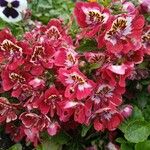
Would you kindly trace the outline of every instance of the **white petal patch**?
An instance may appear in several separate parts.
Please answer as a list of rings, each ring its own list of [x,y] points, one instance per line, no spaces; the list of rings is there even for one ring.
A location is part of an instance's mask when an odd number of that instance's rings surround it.
[[[14,23],[22,20],[22,14],[27,8],[27,0],[18,0],[19,2],[19,6],[16,8],[12,8],[14,9],[18,12],[18,16],[15,18],[10,17],[12,16],[7,17],[3,12],[6,7],[1,7],[0,5],[0,19],[1,17],[4,21],[9,22],[10,22]],[[10,3],[14,1],[15,0],[5,0]]]

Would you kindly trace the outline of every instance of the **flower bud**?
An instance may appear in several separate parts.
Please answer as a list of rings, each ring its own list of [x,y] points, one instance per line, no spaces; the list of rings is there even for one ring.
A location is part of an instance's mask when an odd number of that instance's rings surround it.
[[[120,149],[118,145],[116,145],[111,142],[109,142],[107,146],[107,149],[110,150],[119,150]]]
[[[136,88],[137,89],[141,91],[142,89],[142,85],[139,83],[137,83]]]
[[[149,94],[150,92],[150,83],[147,88],[148,92]]]
[[[81,61],[79,64],[80,67],[84,67],[86,63],[85,61]]]
[[[129,13],[131,13],[135,12],[136,9],[133,3],[129,2],[124,2],[123,5],[123,10]]]
[[[139,2],[141,5],[140,4],[142,11],[146,13],[147,11],[147,13],[150,12],[150,0],[139,0]]]
[[[130,116],[132,115],[133,107],[130,105],[126,105],[122,108],[121,113],[125,118],[131,117]]]

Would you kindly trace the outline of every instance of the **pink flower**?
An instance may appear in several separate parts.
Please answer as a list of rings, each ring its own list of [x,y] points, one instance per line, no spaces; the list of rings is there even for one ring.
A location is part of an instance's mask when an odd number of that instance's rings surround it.
[[[102,75],[102,78],[106,80],[109,84],[109,85],[114,86],[119,85],[121,87],[125,87],[125,82],[126,78],[130,75],[133,68],[133,64],[123,64],[121,65],[108,65],[105,69],[105,67],[101,70],[102,72],[101,71]]]
[[[54,122],[52,123],[48,126],[47,131],[51,137],[52,136],[53,136],[57,134],[59,129],[60,129],[60,127],[58,123],[59,122]]]
[[[27,137],[27,139],[34,143],[35,147],[37,145],[39,140],[40,140],[39,133],[41,131],[42,131],[48,127],[50,122],[49,118],[45,116],[34,114],[36,113],[29,113],[25,112],[21,114],[20,117],[20,121],[21,119],[23,126],[24,124],[24,132]]]
[[[108,107],[109,108],[104,108],[100,109],[95,112],[97,115],[96,119],[94,121],[94,126],[95,130],[99,131],[103,131],[105,129],[109,129],[107,130],[112,131],[116,129],[120,124],[123,120],[123,118],[120,113],[115,110]]]
[[[74,47],[70,46],[71,47],[63,48],[62,48],[55,53],[55,64],[56,66],[67,67],[69,68],[74,66],[78,64],[77,52],[74,51]]]
[[[46,114],[48,114],[49,113],[51,117],[54,117],[57,105],[58,102],[62,100],[62,95],[60,94],[59,93],[55,87],[53,86],[50,87],[50,88],[46,90],[44,94],[35,101],[33,105],[37,107],[38,107],[41,112],[41,113]]]
[[[46,28],[46,29],[45,33],[49,39],[54,40],[58,40],[62,38],[62,37],[65,33],[63,28],[62,27],[62,22],[60,20],[56,19],[52,19],[52,21],[51,19]]]
[[[105,54],[103,53],[97,52],[99,53],[88,52],[86,54],[85,52],[85,57],[88,62],[91,63],[96,63],[100,65],[100,66],[103,65],[104,62],[106,58]]]
[[[82,28],[90,26],[94,26],[104,24],[106,23],[109,17],[109,11],[103,7],[101,6],[97,3],[91,2],[92,3],[84,2],[80,2],[76,3],[76,4],[74,12],[78,23]]]
[[[74,13],[76,17],[78,23],[81,28],[83,28],[82,32],[78,35],[79,37],[79,39],[85,37],[89,37],[91,38],[95,36],[100,29],[104,26],[105,26],[109,19],[110,15],[109,10],[105,8],[97,3],[93,2],[87,3],[89,2],[77,2],[74,11]]]
[[[122,116],[124,116],[126,118],[130,117],[132,115],[133,107],[130,105],[124,105],[123,107],[122,105],[121,112]]]
[[[24,59],[25,59],[23,55],[23,53],[26,53],[24,49],[28,50],[29,49],[27,44],[23,42],[18,42],[12,35],[8,30],[2,30],[4,31],[0,31],[0,37],[1,35],[0,42],[0,63],[4,64],[5,66],[7,63],[8,69],[13,70],[14,70],[19,66],[20,66],[24,63]]]
[[[135,14],[135,10],[136,12],[137,10],[132,2],[125,2],[127,1],[123,2],[123,11],[127,11],[126,12],[134,15]]]
[[[26,66],[31,69],[30,70],[33,75],[41,75],[46,67],[46,69],[49,69],[53,67],[53,56],[55,52],[54,48],[51,46],[49,42],[46,42],[42,44],[38,44],[34,46],[32,51],[27,61],[30,61],[26,63]]]
[[[58,77],[59,79],[66,88],[65,93],[65,97],[70,98],[77,98],[79,100],[83,99],[89,96],[91,92],[94,88],[94,82],[90,80],[79,71],[77,67],[74,67],[68,70],[64,69],[59,69],[59,75]]]
[[[37,78],[35,78],[29,82],[29,86],[30,84],[34,89],[41,88],[45,86],[45,81],[43,79]]]
[[[91,97],[89,98],[96,104],[94,105],[103,106],[101,107],[107,106],[111,103],[113,105],[117,106],[121,104],[122,102],[121,93],[120,93],[116,90],[119,90],[114,88],[116,87],[112,86],[108,85],[110,84],[106,84],[102,82],[100,82],[97,86],[95,91],[93,93]]]
[[[149,3],[150,5],[150,0],[138,0],[141,5],[142,10],[145,12],[149,13],[150,11],[150,7]]]
[[[32,78],[32,77],[29,73],[25,72],[23,72],[20,70],[18,70],[10,71],[6,69],[6,70],[3,71],[1,75],[2,79],[2,84],[4,91],[8,91],[12,89],[13,89],[12,94],[13,97],[17,97],[18,98],[23,90],[24,90],[25,85],[29,86],[28,85],[28,83]]]
[[[115,18],[112,20],[112,24],[108,27],[107,31],[99,36],[99,41],[98,39],[99,45],[99,47],[103,47],[106,43],[107,50],[111,52],[112,53],[121,53],[121,52],[126,54],[130,51],[134,49],[136,51],[138,48],[139,50],[139,44],[141,41],[140,36],[141,38],[142,31],[144,24],[144,18],[143,16],[139,16],[127,15],[123,14],[125,15],[120,15]]]
[[[6,123],[6,127],[5,130],[7,134],[10,134],[11,139],[17,143],[18,142],[22,140],[25,136],[24,130],[23,126],[16,126],[15,124],[11,123],[7,124]]]
[[[119,146],[114,144],[111,142],[109,142],[107,146],[107,149],[110,150],[120,150]]]
[[[1,97],[0,98],[0,123],[4,122],[5,120],[7,124],[8,123],[17,119],[17,116],[15,111],[16,109],[15,105],[13,106],[14,105],[10,103],[7,98]]]

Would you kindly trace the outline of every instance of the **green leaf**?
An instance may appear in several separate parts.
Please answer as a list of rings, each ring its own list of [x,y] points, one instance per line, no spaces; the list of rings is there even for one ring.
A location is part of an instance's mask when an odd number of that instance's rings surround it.
[[[69,143],[68,142],[71,138],[67,133],[62,131],[63,132],[61,132],[55,136],[52,137],[51,140],[56,143],[61,145],[65,144]]]
[[[90,74],[93,70],[100,68],[101,64],[99,63],[100,64],[96,63],[91,64],[89,66],[89,70],[88,70]]]
[[[0,30],[6,27],[6,22],[4,22],[1,18],[0,20]]]
[[[22,146],[19,142],[18,144],[16,144],[9,148],[8,150],[22,150]]]
[[[142,120],[143,122],[144,118],[142,112],[137,106],[134,106],[133,111],[131,118],[133,120]]]
[[[97,46],[97,42],[93,40],[89,39],[88,39],[81,41],[80,46],[80,47],[77,48],[77,51],[83,52],[88,51],[93,51],[98,50]]]
[[[132,116],[123,122],[119,127],[120,131],[121,130],[124,134],[128,128],[128,125],[134,123],[136,121],[144,121],[144,118],[141,110],[136,106],[134,106]]]
[[[45,140],[43,141],[42,141],[41,145],[37,146],[36,150],[50,150],[48,149],[55,150],[62,150],[62,145],[56,143],[51,141],[52,140]]]
[[[91,129],[92,125],[87,126],[83,125],[82,127],[81,134],[82,137],[85,137],[88,131]]]
[[[122,144],[123,143],[129,143],[123,138],[120,137],[116,139],[116,143],[117,142]]]
[[[106,7],[108,7],[110,5],[111,1],[112,0],[98,0],[99,3]]]
[[[136,143],[146,141],[144,140],[148,140],[147,139],[150,134],[150,129],[149,124],[145,121],[133,121],[135,122],[131,122],[127,127],[127,130],[125,132],[125,138],[130,142]]]
[[[131,144],[127,144],[123,143],[122,145],[121,143],[121,150],[134,150]]]
[[[146,121],[150,121],[150,105],[147,105],[145,109],[143,110],[143,114],[145,118]]]
[[[150,140],[140,143],[137,143],[135,146],[135,150],[150,150]]]

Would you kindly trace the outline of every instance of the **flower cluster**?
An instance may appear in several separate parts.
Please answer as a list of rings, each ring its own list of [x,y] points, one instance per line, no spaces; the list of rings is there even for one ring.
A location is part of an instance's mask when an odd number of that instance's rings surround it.
[[[9,98],[0,97],[0,123],[6,123],[6,132],[10,134],[13,140],[17,142],[24,137],[36,145],[40,139],[40,132],[47,131],[51,136],[56,135],[63,125],[68,126],[72,123],[72,127],[79,124],[89,125],[93,123],[95,130],[100,131],[108,130],[111,131],[115,130],[125,118],[131,114],[131,107],[120,107],[122,103],[122,96],[125,92],[126,80],[133,73],[135,66],[143,61],[143,56],[150,53],[149,33],[150,33],[149,27],[144,27],[144,17],[135,9],[126,13],[116,15],[112,15],[110,10],[105,8],[94,2],[77,2],[75,8],[74,13],[77,21],[81,29],[81,33],[77,35],[76,43],[67,33],[68,30],[62,25],[62,21],[58,19],[52,19],[47,25],[37,24],[37,27],[32,31],[25,33],[23,40],[19,41],[14,37],[8,29],[0,30],[0,53],[1,93],[8,93]],[[89,38],[97,43],[97,48],[89,52],[77,51],[80,41],[85,38]],[[91,66],[97,66],[92,70]]]

